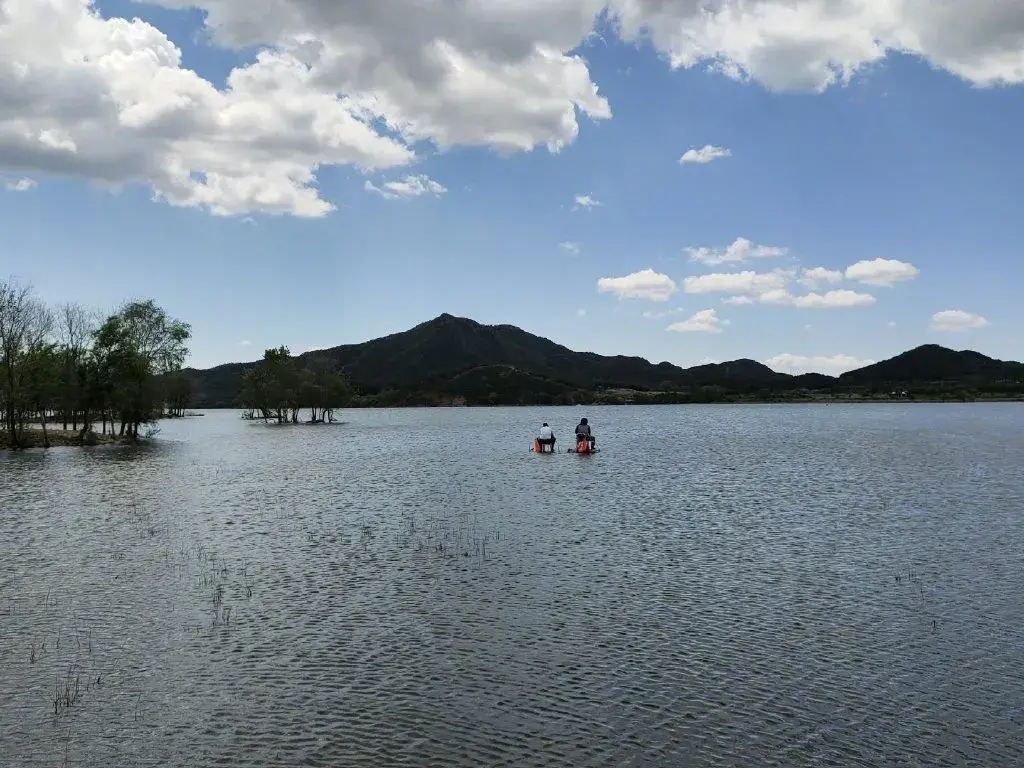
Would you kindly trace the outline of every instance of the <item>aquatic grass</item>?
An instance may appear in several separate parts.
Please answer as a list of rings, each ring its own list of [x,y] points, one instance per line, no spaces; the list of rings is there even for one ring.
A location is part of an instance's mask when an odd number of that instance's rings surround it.
[[[63,681],[58,677],[55,687],[53,697],[53,708],[55,716],[63,709],[68,709],[78,701],[81,690],[81,677],[76,671],[76,665],[72,663]]]

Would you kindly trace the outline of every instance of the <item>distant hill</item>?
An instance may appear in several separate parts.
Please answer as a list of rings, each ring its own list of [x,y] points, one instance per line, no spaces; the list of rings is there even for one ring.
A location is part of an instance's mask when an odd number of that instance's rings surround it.
[[[973,351],[955,351],[938,345],[931,344],[920,346],[884,361],[842,374],[838,379],[842,385],[865,385],[876,386],[885,385],[911,387],[929,384],[947,383],[961,385],[987,386],[1019,383],[1024,375],[1024,364],[997,360]]]
[[[599,401],[681,402],[732,399],[790,399],[812,394],[869,393],[925,384],[943,391],[964,387],[1002,393],[1023,391],[1024,365],[994,360],[974,352],[957,352],[930,344],[837,378],[816,374],[786,375],[750,359],[684,368],[665,362],[654,364],[640,357],[610,356],[575,351],[511,325],[485,325],[444,313],[409,330],[358,344],[344,345],[299,355],[300,361],[326,357],[345,372],[364,405],[409,405],[444,403],[493,404],[594,402]],[[193,381],[194,407],[236,407],[240,376],[255,363],[231,363],[204,370],[188,369],[183,373]]]

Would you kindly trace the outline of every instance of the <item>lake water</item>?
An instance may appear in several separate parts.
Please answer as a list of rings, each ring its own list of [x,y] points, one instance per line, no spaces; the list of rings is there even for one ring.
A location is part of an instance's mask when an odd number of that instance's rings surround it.
[[[1015,404],[922,405],[702,406],[345,411],[340,425],[283,427],[243,422],[235,411],[164,423],[155,443],[141,448],[58,449],[0,456],[0,766],[619,766],[1021,766],[1024,760],[1024,407]],[[602,451],[592,456],[529,453],[535,430],[547,419],[565,443],[580,415],[589,416]]]

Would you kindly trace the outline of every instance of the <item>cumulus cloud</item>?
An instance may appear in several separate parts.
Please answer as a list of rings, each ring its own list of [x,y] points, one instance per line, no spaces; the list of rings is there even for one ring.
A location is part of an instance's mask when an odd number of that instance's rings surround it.
[[[755,296],[771,291],[785,288],[789,279],[787,274],[781,271],[775,271],[768,273],[759,273],[750,270],[734,273],[713,273],[697,276],[684,277],[684,291],[691,294],[720,293]]]
[[[845,271],[845,278],[869,285],[889,287],[896,283],[912,280],[919,274],[919,270],[912,264],[897,260],[877,258],[872,260],[863,260],[849,266]]]
[[[757,297],[758,302],[766,304],[783,305],[791,305],[795,303],[795,298],[789,291],[784,288],[777,288],[772,290],[764,292]]]
[[[813,290],[818,288],[823,284],[834,284],[842,281],[844,274],[842,271],[832,270],[822,267],[816,267],[809,269],[803,269],[800,281],[801,284]]]
[[[580,248],[578,244],[568,241],[560,243],[560,248],[564,250],[573,255],[578,255],[580,252]]]
[[[806,295],[795,297],[792,302],[794,307],[819,309],[824,308],[842,308],[868,306],[876,302],[875,297],[869,294],[861,293],[849,290],[833,290],[823,294],[813,292]]]
[[[29,178],[23,178],[9,181],[4,185],[6,189],[13,192],[25,192],[33,189],[37,187],[37,182]]]
[[[795,3],[790,0],[760,0],[756,3],[737,0],[717,0],[713,4],[691,0],[617,0],[624,37],[650,39],[656,48],[666,53],[672,66],[689,68],[706,64],[729,77],[740,80],[753,79],[774,90],[821,92],[833,84],[848,82],[853,75],[884,58],[890,50],[917,55],[979,86],[1024,82],[1024,5],[1004,0],[835,0]]]
[[[679,164],[706,164],[711,162],[716,159],[732,156],[729,149],[708,144],[700,148],[690,148],[679,159]]]
[[[248,62],[233,69],[222,88],[183,66],[180,50],[156,27],[139,19],[103,18],[89,0],[7,0],[0,15],[0,169],[26,174],[62,174],[91,179],[111,187],[142,183],[160,200],[228,216],[257,212],[317,218],[334,209],[317,188],[317,170],[328,166],[352,166],[369,172],[412,165],[423,141],[442,149],[477,145],[505,154],[543,147],[554,153],[576,140],[582,121],[610,119],[612,111],[577,48],[594,33],[596,16],[608,12],[621,39],[649,41],[674,67],[707,66],[731,78],[756,80],[771,89],[821,91],[896,51],[917,55],[977,85],[1024,82],[1024,4],[1004,0],[836,0],[794,3],[790,0],[548,0],[544,2],[395,0],[359,3],[316,0],[153,0],[164,7],[200,10],[212,42],[244,52]]]
[[[666,330],[676,332],[721,333],[728,321],[720,319],[714,309],[705,309],[695,313],[687,320],[674,323],[668,326]]]
[[[811,372],[834,376],[872,364],[876,361],[869,359],[861,359],[851,355],[839,354],[828,356],[806,356],[787,353],[782,353],[762,361],[766,365],[777,372],[798,375]]]
[[[369,192],[373,192],[389,200],[402,199],[409,199],[426,195],[437,197],[441,196],[448,191],[444,186],[424,175],[409,175],[402,179],[385,182],[382,186],[378,187],[368,180],[364,183],[364,188]]]
[[[970,312],[959,310],[945,310],[934,313],[931,319],[931,330],[945,332],[964,332],[986,328],[991,324],[985,317]]]
[[[742,295],[732,296],[721,299],[722,303],[729,305],[737,306],[753,304],[754,300],[748,296]]]
[[[257,212],[317,217],[334,209],[316,190],[316,169],[327,165],[347,165],[370,171],[408,165],[417,158],[411,145],[426,139],[443,149],[458,144],[484,146],[504,153],[544,146],[556,152],[578,134],[577,113],[605,119],[611,114],[581,57],[564,55],[591,31],[594,8],[565,6],[552,18],[502,5],[463,4],[453,16],[437,6],[413,2],[342,4],[297,0],[199,2],[217,42],[258,48],[255,60],[232,70],[223,89],[182,66],[181,51],[159,29],[139,19],[103,18],[88,0],[11,0],[0,15],[0,168],[84,177],[115,186],[133,182],[150,186],[158,200],[229,215]],[[167,1],[164,6],[191,7],[194,3]]]
[[[734,242],[724,249],[720,249],[704,247],[688,247],[684,249],[688,254],[691,260],[709,265],[716,265],[730,263],[742,263],[754,259],[759,259],[783,256],[789,252],[787,248],[774,246],[756,245],[746,238],[739,237]]]
[[[795,296],[785,289],[775,289],[759,295],[757,299],[760,303],[817,309],[826,308],[837,308],[865,306],[875,303],[876,299],[870,295],[847,290],[835,290],[822,294],[815,292],[803,295]]]
[[[669,300],[677,290],[676,284],[670,277],[649,268],[621,277],[610,278],[604,277],[597,280],[597,290],[602,293],[614,293],[621,298],[632,298],[663,302]]]

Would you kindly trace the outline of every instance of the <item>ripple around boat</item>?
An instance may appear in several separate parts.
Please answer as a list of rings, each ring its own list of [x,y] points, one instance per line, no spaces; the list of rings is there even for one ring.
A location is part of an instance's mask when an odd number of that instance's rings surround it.
[[[39,450],[0,455],[0,762],[4,766],[384,765],[1017,766],[1024,764],[1024,644],[1020,642],[1024,407],[1013,404],[922,406],[842,406],[604,407],[589,416],[604,452],[585,461],[563,454],[540,462],[526,450],[541,420],[568,435],[580,408],[346,411],[331,429],[277,429],[227,411],[164,422],[158,438],[142,446]]]

